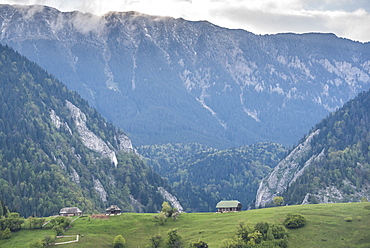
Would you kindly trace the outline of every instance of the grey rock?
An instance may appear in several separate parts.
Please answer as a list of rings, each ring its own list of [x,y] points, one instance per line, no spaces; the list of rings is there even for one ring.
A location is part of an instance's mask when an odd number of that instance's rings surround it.
[[[262,141],[269,141],[291,145],[303,136],[316,123],[362,91],[370,88],[370,54],[369,43],[361,43],[339,38],[332,34],[299,34],[255,35],[247,31],[222,28],[207,22],[191,22],[185,20],[144,15],[133,12],[118,13],[112,12],[102,16],[72,12],[61,12],[52,8],[40,6],[20,6],[0,5],[0,43],[9,45],[56,76],[71,89],[77,91],[104,116],[127,132],[136,145],[197,142],[220,148],[250,144]]]

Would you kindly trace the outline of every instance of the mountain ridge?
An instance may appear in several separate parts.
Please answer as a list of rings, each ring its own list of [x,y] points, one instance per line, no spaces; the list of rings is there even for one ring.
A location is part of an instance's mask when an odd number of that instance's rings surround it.
[[[338,108],[361,91],[369,88],[370,78],[370,43],[361,43],[339,38],[331,34],[294,34],[256,35],[244,30],[230,30],[202,21],[194,22],[166,17],[155,17],[133,12],[121,13],[111,12],[101,17],[77,12],[61,12],[50,7],[38,6],[17,7],[2,5],[0,21],[2,28],[1,43],[9,45],[53,74],[82,95],[108,119],[128,132],[136,145],[167,143],[201,143],[219,148],[235,147],[265,141],[291,145],[304,135],[303,130],[308,130],[330,112]]]

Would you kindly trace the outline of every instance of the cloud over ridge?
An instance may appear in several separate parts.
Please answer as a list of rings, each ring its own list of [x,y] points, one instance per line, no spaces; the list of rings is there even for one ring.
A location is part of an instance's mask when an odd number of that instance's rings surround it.
[[[63,11],[70,11],[77,10],[84,13],[88,12],[97,15],[102,15],[111,11],[135,11],[152,15],[169,16],[177,18],[181,17],[188,20],[206,20],[223,27],[243,29],[258,34],[270,34],[287,32],[302,33],[312,32],[333,33],[337,36],[363,42],[370,42],[370,1],[366,0],[244,0],[103,0],[0,0],[0,4],[24,4],[28,5],[35,4],[51,6]]]

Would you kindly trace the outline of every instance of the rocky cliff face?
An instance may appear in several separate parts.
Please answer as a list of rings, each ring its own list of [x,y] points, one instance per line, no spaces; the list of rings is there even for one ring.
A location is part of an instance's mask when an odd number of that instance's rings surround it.
[[[158,190],[164,199],[167,201],[175,208],[181,213],[185,211],[184,210],[181,204],[178,200],[177,197],[168,192],[167,190],[162,187],[158,187]]]
[[[77,107],[70,102],[66,100],[66,107],[70,110],[71,116],[77,128],[78,133],[81,139],[85,146],[94,151],[100,154],[104,157],[108,157],[116,167],[118,163],[116,155],[115,150],[109,143],[109,145],[105,142],[98,136],[87,127],[86,122],[86,115]],[[126,135],[121,133],[113,139],[118,140],[118,149],[127,152],[134,152],[135,150],[132,145],[131,141]],[[52,121],[55,126],[59,129],[62,127],[66,128],[72,136],[72,132],[70,128],[67,123],[61,123],[59,116],[57,116],[54,110],[50,110],[50,116]]]
[[[0,42],[11,46],[55,75],[72,89],[77,91],[92,104],[109,120],[126,130],[137,145],[176,142],[196,142],[218,147],[240,146],[258,141],[271,141],[290,145],[296,141],[317,122],[361,91],[369,88],[370,78],[370,45],[338,38],[331,34],[285,34],[260,36],[241,30],[231,30],[218,27],[207,22],[190,22],[185,20],[142,15],[134,12],[120,13],[109,13],[101,17],[77,12],[64,13],[52,8],[40,6],[18,6],[0,5]]]
[[[84,145],[90,149],[101,154],[103,156],[107,157],[111,160],[112,164],[117,167],[118,161],[115,152],[99,137],[86,127],[86,115],[78,108],[70,102],[66,100],[66,106],[70,111],[73,119],[78,131],[80,137]]]
[[[322,152],[307,159],[307,155],[311,150],[311,144],[312,138],[319,134],[320,130],[316,130],[316,131],[312,133],[301,143],[294,149],[290,152],[288,156],[279,163],[269,175],[262,180],[256,194],[255,206],[256,208],[263,207],[273,202],[274,197],[279,196],[286,191],[287,187],[294,183],[298,177],[302,175],[305,169],[314,162],[317,162],[324,154],[324,149]],[[300,166],[301,160],[305,160],[304,167]]]
[[[271,206],[274,198],[282,195],[288,204],[329,203],[336,202],[348,202],[359,201],[365,197],[370,199],[370,182],[369,178],[370,164],[370,91],[362,93],[339,109],[329,115],[315,126],[309,134],[278,164],[270,174],[261,181],[255,200],[255,207]]]

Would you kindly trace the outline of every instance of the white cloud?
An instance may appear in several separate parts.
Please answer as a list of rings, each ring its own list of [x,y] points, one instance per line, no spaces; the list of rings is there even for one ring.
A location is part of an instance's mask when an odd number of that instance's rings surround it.
[[[38,4],[51,6],[64,11],[78,10],[82,12],[88,12],[100,15],[110,11],[137,11],[145,14],[178,17],[190,20],[207,20],[217,25],[230,28],[241,28],[259,34],[290,32],[302,33],[309,32],[329,32],[334,33],[338,36],[360,41],[365,42],[370,40],[370,0],[103,0],[0,0],[0,3],[21,4]]]

